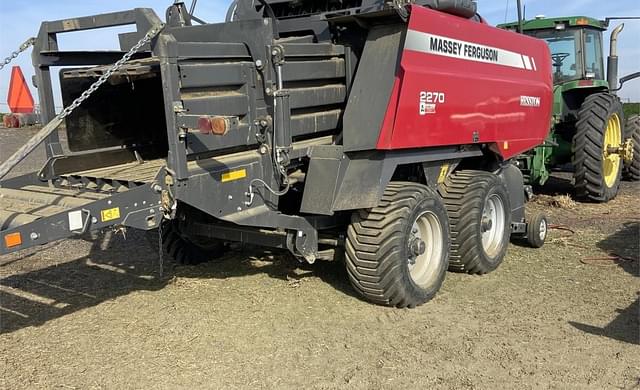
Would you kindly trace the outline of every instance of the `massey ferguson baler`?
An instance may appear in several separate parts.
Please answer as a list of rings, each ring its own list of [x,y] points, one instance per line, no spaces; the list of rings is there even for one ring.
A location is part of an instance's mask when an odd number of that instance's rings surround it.
[[[552,99],[551,59],[545,42],[488,26],[476,13],[475,2],[463,0],[387,1],[378,0],[310,1],[235,1],[224,24],[206,24],[188,12],[183,3],[174,3],[167,11],[166,26],[149,8],[43,23],[34,44],[33,61],[45,129],[0,167],[1,177],[41,141],[46,145],[48,161],[40,171],[0,182],[0,253],[5,254],[93,230],[112,228],[160,229],[165,251],[181,263],[197,263],[220,255],[231,241],[288,249],[300,261],[343,259],[354,288],[371,302],[410,308],[430,300],[442,284],[447,269],[478,274],[494,271],[503,260],[511,235],[525,236],[534,247],[543,244],[548,226],[542,216],[525,221],[523,177],[510,159],[542,143],[549,129]],[[61,33],[135,23],[137,32],[119,34],[121,52],[59,52],[56,37]],[[55,116],[49,69],[61,65],[60,84],[66,111]],[[63,148],[54,129],[64,121],[69,145]]]

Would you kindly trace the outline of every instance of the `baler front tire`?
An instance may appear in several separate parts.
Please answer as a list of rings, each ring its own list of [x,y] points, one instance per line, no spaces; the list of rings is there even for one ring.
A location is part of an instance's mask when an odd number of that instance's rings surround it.
[[[441,188],[441,193],[447,209],[451,226],[451,252],[448,270],[456,272],[465,272],[473,274],[485,274],[495,270],[502,262],[506,253],[511,233],[511,205],[506,187],[498,176],[492,173],[482,171],[466,170],[453,173],[446,179]]]
[[[538,213],[529,220],[527,229],[526,240],[529,246],[533,248],[541,248],[544,244],[546,240],[548,233],[548,221],[546,217],[543,213]]]
[[[162,244],[164,253],[170,257],[176,263],[182,265],[195,265],[207,262],[213,259],[221,257],[224,253],[226,248],[224,242],[214,241],[205,246],[194,243],[181,235],[175,221],[168,221],[163,224],[162,229]]]
[[[401,308],[418,306],[433,298],[442,285],[448,266],[449,244],[449,224],[445,207],[437,193],[424,185],[408,182],[391,182],[387,187],[378,206],[374,208],[355,211],[348,229],[345,251],[345,260],[348,276],[355,290],[368,300],[378,304]]]
[[[613,199],[617,195],[620,183],[623,164],[619,154],[608,152],[608,147],[619,147],[622,142],[622,127],[624,116],[621,102],[616,96],[608,93],[597,93],[587,97],[580,108],[576,125],[576,133],[573,139],[573,161],[576,196],[582,199],[602,203]]]
[[[630,181],[640,181],[640,116],[636,115],[632,115],[627,122],[626,131],[626,138],[630,138],[633,143],[633,155],[631,161],[625,167],[623,173],[624,179]]]

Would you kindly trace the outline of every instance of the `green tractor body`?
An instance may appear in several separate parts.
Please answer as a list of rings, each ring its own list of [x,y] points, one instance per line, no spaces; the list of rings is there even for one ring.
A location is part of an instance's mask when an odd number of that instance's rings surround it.
[[[522,33],[547,41],[551,53],[554,87],[553,113],[550,133],[545,143],[525,155],[520,156],[518,163],[529,184],[544,185],[553,170],[573,170],[577,197],[593,201],[605,202],[613,198],[617,193],[620,180],[632,160],[633,143],[628,140],[634,137],[625,131],[622,104],[615,94],[618,85],[616,43],[623,25],[618,26],[611,34],[611,52],[608,58],[605,72],[603,48],[603,32],[607,30],[608,22],[582,16],[547,18],[540,17],[522,22]],[[518,22],[499,25],[503,29],[518,31]]]

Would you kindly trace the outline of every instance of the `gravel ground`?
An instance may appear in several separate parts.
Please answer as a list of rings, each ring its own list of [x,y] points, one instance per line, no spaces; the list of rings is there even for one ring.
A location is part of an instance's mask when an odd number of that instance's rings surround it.
[[[245,247],[229,253],[221,261],[193,267],[166,267],[160,278],[157,250],[143,232],[128,231],[126,235],[107,232],[0,257],[0,387],[8,389],[237,388],[396,388],[493,389],[497,388],[640,389],[639,269],[639,189],[625,182],[620,195],[607,205],[576,204],[564,195],[570,188],[561,176],[546,193],[528,206],[530,211],[545,210],[559,229],[553,229],[546,246],[538,250],[512,244],[504,264],[494,273],[481,277],[449,273],[442,289],[434,300],[412,311],[373,306],[355,296],[340,262],[303,266],[285,254]],[[17,148],[34,129],[0,129],[0,156],[6,156]],[[41,159],[26,160],[19,172],[38,169]],[[605,256],[614,256],[614,260],[596,260]]]

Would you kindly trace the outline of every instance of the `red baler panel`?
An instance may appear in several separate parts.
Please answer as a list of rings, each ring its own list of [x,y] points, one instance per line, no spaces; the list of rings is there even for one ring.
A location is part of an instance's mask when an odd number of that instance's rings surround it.
[[[401,65],[378,143],[377,149],[397,149],[478,143],[495,143],[504,158],[508,158],[541,144],[549,132],[552,101],[551,59],[547,45],[542,41],[413,5],[401,61]]]

